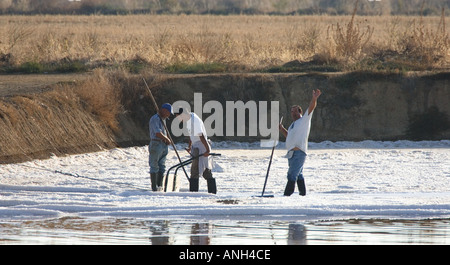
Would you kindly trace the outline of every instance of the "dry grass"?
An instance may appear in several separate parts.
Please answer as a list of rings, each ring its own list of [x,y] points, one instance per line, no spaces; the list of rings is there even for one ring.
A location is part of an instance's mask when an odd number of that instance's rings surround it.
[[[47,157],[50,153],[63,154],[68,153],[85,152],[91,150],[97,150],[114,146],[114,130],[118,130],[117,117],[121,103],[115,98],[116,93],[102,71],[98,70],[91,78],[79,84],[71,85],[59,85],[48,91],[42,93],[0,98],[0,164],[10,162],[27,160],[31,157]]]
[[[96,69],[93,76],[80,84],[73,89],[73,91],[80,99],[82,105],[88,113],[91,113],[98,117],[99,120],[105,123],[105,125],[115,131],[119,130],[117,116],[121,108],[120,101],[117,91],[113,84],[109,81],[105,72],[101,69]]]
[[[435,65],[447,61],[448,53],[450,45],[450,41],[445,22],[444,10],[442,10],[442,15],[439,24],[436,28],[427,28],[422,18],[420,19],[418,23],[414,22],[413,26],[405,33],[406,37],[399,39],[399,44],[403,53],[416,62],[428,65]]]
[[[357,5],[358,1],[357,0],[350,21],[345,27],[341,26],[339,22],[335,25],[328,28],[327,33],[327,39],[333,42],[334,45],[329,45],[335,48],[336,56],[342,58],[348,62],[350,62],[353,60],[357,60],[361,53],[364,48],[370,40],[372,36],[374,31],[374,27],[369,25],[362,27],[360,23],[356,24],[355,19],[356,14],[357,10]]]
[[[369,67],[359,62],[374,58],[384,63],[392,59],[396,61],[407,61],[413,65],[432,69],[447,67],[449,58],[448,33],[444,18],[435,17],[345,16],[238,16],[180,15],[74,16],[42,16],[0,16],[0,66],[19,66],[27,62],[36,62],[44,64],[72,61],[81,61],[90,67],[117,66],[133,67],[134,64],[142,64],[156,72],[176,64],[206,64],[215,63],[227,66],[226,71],[253,71],[281,65],[292,60],[307,61],[314,57],[327,57],[323,62],[344,62],[342,69],[354,67]],[[425,53],[431,58],[416,57]],[[358,60],[341,60],[350,57]]]

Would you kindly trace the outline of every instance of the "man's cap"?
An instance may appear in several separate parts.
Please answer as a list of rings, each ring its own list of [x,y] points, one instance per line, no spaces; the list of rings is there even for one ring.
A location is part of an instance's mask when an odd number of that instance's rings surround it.
[[[163,103],[161,108],[166,109],[172,114],[174,114],[173,111],[172,105],[168,103]]]

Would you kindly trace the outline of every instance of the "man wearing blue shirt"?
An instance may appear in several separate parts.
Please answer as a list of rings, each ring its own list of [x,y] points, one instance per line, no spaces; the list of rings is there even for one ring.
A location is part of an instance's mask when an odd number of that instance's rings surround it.
[[[172,143],[166,132],[163,123],[173,112],[172,107],[169,103],[164,103],[161,107],[157,113],[150,118],[149,123],[150,140],[149,149],[149,158],[150,174],[152,191],[162,190],[162,182],[165,171],[165,165],[166,157],[168,153],[168,146]]]
[[[279,128],[281,133],[286,137],[286,145],[289,168],[287,176],[288,180],[284,193],[285,196],[290,196],[294,191],[296,182],[301,196],[306,196],[306,189],[304,179],[302,173],[308,147],[308,139],[310,131],[312,114],[317,105],[317,100],[321,93],[320,89],[315,89],[312,94],[312,98],[308,109],[304,115],[300,106],[296,105],[291,107],[291,115],[293,122],[287,130],[280,124]]]

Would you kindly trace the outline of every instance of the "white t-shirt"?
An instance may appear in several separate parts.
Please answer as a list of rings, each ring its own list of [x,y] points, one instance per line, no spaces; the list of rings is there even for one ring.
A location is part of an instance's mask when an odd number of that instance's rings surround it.
[[[311,120],[313,112],[308,115],[308,111],[307,109],[305,115],[291,124],[288,129],[288,134],[286,140],[286,147],[288,151],[296,147],[306,153],[308,149],[308,139],[310,131],[311,124]]]
[[[186,127],[189,133],[190,138],[193,146],[195,142],[201,142],[200,137],[199,137],[202,133],[205,138],[205,140],[208,140],[205,127],[203,122],[202,121],[196,114],[192,112],[190,115],[190,119],[186,122]]]
[[[191,148],[199,148],[199,154],[203,154],[206,150],[206,148],[200,140],[200,136],[202,133],[211,151],[211,148],[207,137],[206,130],[204,124],[200,118],[196,114],[192,112],[190,115],[190,119],[186,122],[186,127],[189,133],[190,138],[192,143]],[[205,157],[200,155],[198,164],[200,175],[206,168],[211,169],[213,168],[213,163],[212,156]]]

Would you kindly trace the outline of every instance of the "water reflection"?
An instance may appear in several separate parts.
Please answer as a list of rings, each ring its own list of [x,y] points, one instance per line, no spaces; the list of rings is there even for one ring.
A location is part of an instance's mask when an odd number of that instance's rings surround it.
[[[56,219],[24,221],[0,221],[0,244],[141,244],[164,245],[291,245],[318,244],[450,244],[450,219],[432,220],[400,220],[394,221],[385,219],[367,220],[352,220],[328,222],[306,222],[292,221],[254,220],[249,221],[241,220],[155,220],[127,218],[91,218],[65,217]]]
[[[191,227],[190,245],[210,245],[210,235],[212,235],[212,228],[209,223],[194,223]]]
[[[304,225],[298,224],[289,224],[288,228],[288,235],[287,244],[290,245],[302,245],[306,244],[306,228]]]
[[[218,221],[199,222],[195,221],[190,222],[185,220],[177,221],[159,221],[149,221],[148,224],[151,235],[149,238],[150,243],[156,245],[186,244],[193,245],[232,244],[279,244],[302,245],[307,243],[307,230],[305,225],[296,223],[270,222],[264,222]]]
[[[228,220],[216,220],[203,222],[182,220],[178,221],[153,221],[148,223],[152,232],[150,239],[150,244],[179,244],[202,245],[229,244],[258,244],[287,245],[324,244],[450,244],[450,220],[446,219],[438,220],[399,220],[395,221],[384,219],[354,220],[328,222],[302,223],[292,221],[250,221]]]
[[[150,239],[150,243],[154,245],[168,245],[170,244],[170,240],[169,231],[170,225],[169,227],[170,222],[163,220],[159,221],[155,221],[151,223],[150,230],[152,236],[148,239]]]

